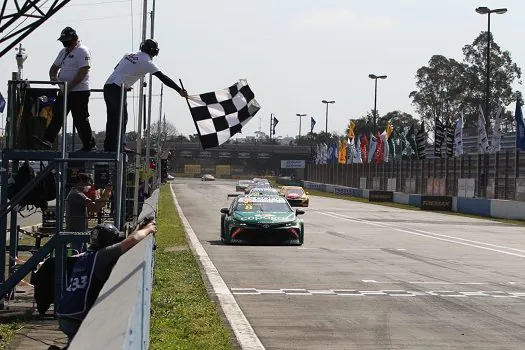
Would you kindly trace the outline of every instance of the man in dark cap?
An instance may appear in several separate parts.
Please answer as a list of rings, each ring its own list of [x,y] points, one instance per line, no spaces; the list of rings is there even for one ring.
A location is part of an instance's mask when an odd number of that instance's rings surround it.
[[[90,96],[89,73],[91,62],[91,57],[89,49],[79,41],[78,35],[74,29],[70,27],[66,27],[62,31],[58,40],[65,46],[60,51],[56,59],[50,68],[49,75],[51,81],[67,81],[67,91],[61,90],[53,106],[53,117],[42,139],[34,136],[43,148],[47,149],[51,149],[54,142],[63,125],[64,112],[63,108],[64,96],[67,95],[66,115],[71,111],[74,125],[82,142],[82,147],[81,151],[90,151],[95,148],[95,142],[89,120],[89,114],[88,105]]]
[[[149,73],[154,75],[163,83],[167,86],[175,90],[183,97],[188,97],[187,92],[176,84],[173,80],[161,72],[153,61],[153,57],[157,56],[159,52],[159,47],[157,42],[152,39],[147,39],[140,44],[140,51],[125,54],[119,62],[112,73],[107,80],[104,86],[104,97],[107,109],[106,137],[104,143],[104,150],[108,152],[116,152],[117,148],[119,124],[121,93],[121,88],[123,84],[127,92],[139,79]],[[126,98],[124,98],[123,117],[123,123],[122,127],[125,132],[127,121],[127,109]]]

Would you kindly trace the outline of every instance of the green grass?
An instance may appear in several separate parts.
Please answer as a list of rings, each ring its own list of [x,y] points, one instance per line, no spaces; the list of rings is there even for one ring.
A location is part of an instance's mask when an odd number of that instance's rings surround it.
[[[308,195],[339,199],[356,202],[365,203],[372,205],[391,207],[395,208],[420,211],[421,209],[417,207],[404,204],[397,203],[391,202],[371,202],[366,198],[349,196],[347,195],[337,195],[333,193],[329,193],[317,190],[305,189],[310,194]],[[500,222],[505,224],[525,226],[525,220],[515,220],[496,218],[488,217],[484,216],[460,213],[456,212],[452,212],[440,211],[439,213],[448,215],[466,217],[478,219],[489,220]],[[281,186],[274,181],[270,181],[273,187]]]
[[[212,301],[209,296],[202,278],[199,267],[186,241],[182,224],[173,202],[169,185],[164,185],[161,189],[157,222],[158,232],[156,236],[155,281],[152,297],[151,342],[150,349],[233,349],[232,336],[228,328],[224,326],[219,313],[219,305]]]
[[[16,320],[10,320],[6,321],[2,320],[0,324],[0,349],[6,349],[9,344],[15,336],[17,331],[22,328],[24,322]]]

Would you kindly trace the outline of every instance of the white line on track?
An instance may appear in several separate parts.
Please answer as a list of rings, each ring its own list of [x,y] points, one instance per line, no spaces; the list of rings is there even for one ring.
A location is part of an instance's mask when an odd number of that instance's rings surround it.
[[[238,342],[242,349],[252,349],[257,350],[265,348],[256,334],[251,325],[237,303],[232,293],[222,278],[200,242],[187,219],[184,215],[182,209],[177,200],[171,184],[170,188],[174,202],[189,239],[194,251],[197,255],[210,282],[222,308],[226,317],[230,324]]]
[[[413,229],[409,230],[398,227],[389,223],[389,224],[378,223],[334,213],[325,212],[316,210],[319,214],[352,222],[363,223],[368,225],[388,228],[396,231],[438,240],[472,247],[518,257],[525,258],[525,254],[519,254],[499,249],[490,248],[489,246],[498,247],[504,249],[523,252],[525,253],[525,251],[509,247],[492,245],[493,244],[469,240],[457,237],[438,234],[436,233],[428,232],[422,233],[422,231]]]

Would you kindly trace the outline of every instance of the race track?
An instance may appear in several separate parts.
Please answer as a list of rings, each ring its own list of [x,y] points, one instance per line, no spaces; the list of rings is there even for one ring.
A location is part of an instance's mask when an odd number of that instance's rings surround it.
[[[413,210],[406,210],[313,196],[305,215],[305,243],[302,247],[280,246],[230,246],[221,244],[219,236],[220,208],[228,205],[227,193],[235,193],[235,182],[223,180],[202,183],[199,179],[176,179],[172,185],[184,214],[242,310],[266,349],[520,349],[525,348],[525,240],[525,228],[491,221]]]

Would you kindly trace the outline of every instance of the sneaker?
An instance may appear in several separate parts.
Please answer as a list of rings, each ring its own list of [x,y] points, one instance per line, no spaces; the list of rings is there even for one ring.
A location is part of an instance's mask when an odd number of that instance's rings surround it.
[[[37,145],[38,149],[41,149],[48,150],[52,149],[53,145],[51,142],[47,141],[44,140],[35,135],[33,135],[33,139],[37,141]]]

